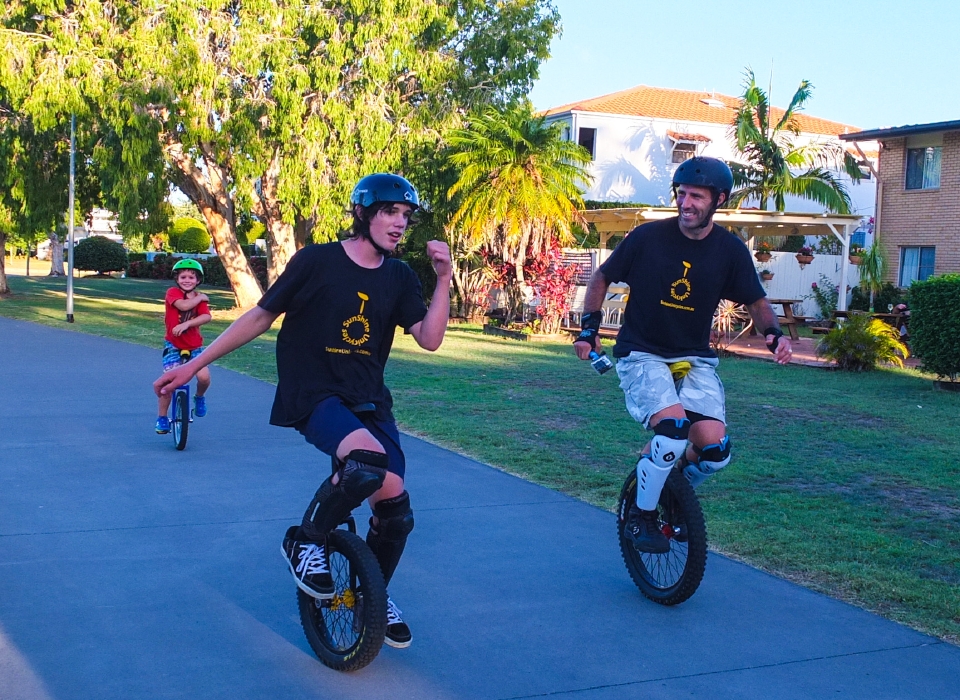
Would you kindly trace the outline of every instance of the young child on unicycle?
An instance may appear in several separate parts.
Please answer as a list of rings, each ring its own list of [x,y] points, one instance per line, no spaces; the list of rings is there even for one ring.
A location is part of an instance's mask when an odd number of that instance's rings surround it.
[[[189,351],[191,359],[199,355],[203,348],[203,339],[198,328],[211,320],[208,296],[196,290],[203,280],[203,267],[194,259],[182,259],[173,266],[173,275],[176,285],[168,289],[165,298],[165,321],[166,333],[162,357],[164,373],[181,364],[181,351]],[[199,418],[206,416],[205,394],[210,385],[210,372],[205,366],[197,374],[197,387],[194,399],[194,415]],[[170,430],[170,421],[167,415],[173,394],[162,394],[158,400],[158,416],[155,427],[157,434],[167,434]]]

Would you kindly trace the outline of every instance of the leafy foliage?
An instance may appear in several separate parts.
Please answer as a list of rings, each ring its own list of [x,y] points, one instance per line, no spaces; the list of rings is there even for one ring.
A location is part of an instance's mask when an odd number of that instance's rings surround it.
[[[128,263],[127,254],[122,244],[116,242],[102,236],[92,236],[82,240],[76,244],[74,251],[74,265],[77,270],[94,271],[100,274],[108,272],[125,270]]]
[[[585,169],[590,157],[580,145],[563,139],[559,125],[548,125],[544,117],[535,115],[529,102],[499,111],[489,109],[471,118],[469,128],[456,130],[449,135],[449,161],[459,175],[446,194],[458,204],[447,228],[451,249],[477,254],[482,249],[514,267],[511,296],[518,297],[525,282],[524,264],[527,258],[535,258],[571,240],[571,222],[579,220],[578,209],[582,207],[579,185],[589,179]],[[459,293],[464,294],[459,276],[454,276]]]
[[[917,356],[921,359],[925,370],[956,381],[960,373],[960,274],[948,274],[912,283],[909,291],[911,305],[910,328],[911,343]]]
[[[740,105],[730,130],[736,151],[747,163],[730,162],[736,188],[730,198],[730,206],[740,206],[747,200],[758,200],[760,209],[766,210],[771,200],[776,211],[785,211],[786,196],[791,195],[817,202],[831,212],[850,213],[851,200],[845,186],[831,169],[839,167],[857,183],[862,176],[856,161],[837,143],[812,143],[799,146],[794,140],[800,133],[799,122],[796,117],[811,97],[813,86],[805,80],[801,82],[787,109],[774,121],[777,110],[770,105],[768,94],[757,85],[752,71],[748,69]]]
[[[209,250],[211,242],[211,238],[203,228],[190,228],[180,235],[177,240],[176,251],[184,253],[205,253]]]
[[[890,305],[894,306],[905,301],[907,297],[905,290],[899,288],[886,281],[874,297],[874,307],[885,313]],[[864,291],[862,287],[858,286],[852,290],[851,302],[849,306],[850,310],[870,311],[870,293]]]
[[[879,240],[875,239],[871,246],[861,254],[861,260],[858,266],[860,277],[860,287],[869,293],[870,300],[869,307],[870,312],[875,310],[874,297],[883,289],[883,278],[887,265],[884,249],[881,245]]]
[[[839,286],[831,280],[828,276],[821,274],[819,283],[811,283],[811,292],[803,298],[808,299],[813,299],[819,308],[819,319],[829,319],[837,308],[839,296]]]
[[[839,370],[857,372],[874,370],[880,363],[889,363],[903,368],[903,359],[909,357],[909,349],[900,341],[898,330],[880,320],[864,314],[852,314],[843,324],[829,331],[818,344],[816,350],[817,355],[835,361]]]
[[[193,217],[187,216],[181,216],[174,220],[171,225],[167,234],[169,244],[175,251],[182,252],[204,252],[206,251],[185,251],[180,248],[180,237],[188,231],[196,229],[206,233],[206,227],[203,222]]]

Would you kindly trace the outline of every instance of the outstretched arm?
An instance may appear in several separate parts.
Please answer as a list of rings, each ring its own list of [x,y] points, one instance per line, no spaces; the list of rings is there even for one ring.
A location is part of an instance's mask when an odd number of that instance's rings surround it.
[[[778,363],[784,365],[788,364],[792,356],[792,349],[790,339],[782,335],[778,339],[776,335],[766,332],[770,330],[780,331],[778,317],[766,297],[762,297],[754,303],[746,306],[754,322],[754,327],[764,334],[765,342],[775,355]],[[774,349],[775,340],[776,344]]]
[[[264,310],[256,305],[235,321],[209,346],[196,358],[165,373],[153,383],[154,391],[158,396],[169,393],[172,389],[187,383],[204,367],[254,339],[270,328],[273,322],[280,314]]]
[[[432,263],[437,276],[437,284],[426,315],[424,319],[410,328],[410,332],[420,347],[433,352],[439,348],[443,340],[449,317],[450,307],[450,288],[452,277],[452,267],[449,249],[446,243],[439,241],[428,241],[426,252]]]
[[[582,313],[600,313],[609,283],[601,271],[597,268],[592,275],[586,291]],[[574,349],[579,359],[587,360],[591,351],[601,352],[600,339],[597,335],[594,344],[584,341],[574,341]]]

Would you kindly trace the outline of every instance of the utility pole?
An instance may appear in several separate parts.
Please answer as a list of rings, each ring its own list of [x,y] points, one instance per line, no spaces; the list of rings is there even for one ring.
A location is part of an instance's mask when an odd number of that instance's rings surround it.
[[[68,198],[69,216],[68,247],[67,291],[66,320],[69,324],[74,322],[74,292],[73,287],[74,265],[74,213],[75,205],[74,198],[75,148],[75,115],[71,115],[70,152],[69,181],[69,194]]]

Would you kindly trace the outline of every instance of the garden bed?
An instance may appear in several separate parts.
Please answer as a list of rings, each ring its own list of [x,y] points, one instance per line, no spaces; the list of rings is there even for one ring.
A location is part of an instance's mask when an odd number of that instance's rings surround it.
[[[570,337],[567,333],[551,334],[529,333],[520,330],[508,329],[488,324],[484,324],[483,329],[484,334],[508,338],[515,340],[524,341],[554,342],[566,340]]]

